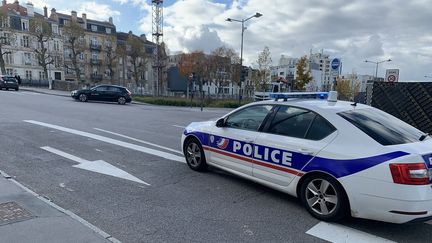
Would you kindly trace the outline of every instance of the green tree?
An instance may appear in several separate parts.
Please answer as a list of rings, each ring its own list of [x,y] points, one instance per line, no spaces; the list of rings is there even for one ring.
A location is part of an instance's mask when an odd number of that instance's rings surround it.
[[[297,64],[297,78],[295,84],[295,89],[304,91],[306,86],[312,79],[312,77],[309,70],[307,70],[307,58],[308,57],[304,56],[302,57],[301,57]]]
[[[354,100],[355,97],[358,93],[360,89],[360,85],[359,83],[352,80],[338,78],[337,81],[336,90],[338,93],[338,99],[343,100],[350,101]]]
[[[30,31],[36,40],[37,44],[36,48],[34,49],[39,66],[43,67],[44,74],[47,79],[48,75],[48,71],[47,68],[50,64],[54,63],[54,59],[50,53],[49,55],[48,43],[52,37],[52,31],[51,27],[47,21],[42,17],[36,16],[30,20]]]
[[[270,67],[272,63],[271,54],[269,48],[266,46],[263,51],[259,54],[257,62],[257,70],[254,74],[252,79],[253,79],[255,87],[259,87],[259,90],[264,91],[269,82],[270,71]]]
[[[70,49],[70,58],[72,62],[72,66],[65,65],[67,69],[74,70],[77,81],[83,81],[81,78],[81,72],[82,66],[78,60],[80,55],[83,54],[86,48],[84,37],[85,33],[81,25],[74,21],[70,21],[64,26],[63,33],[65,37],[66,43]]]

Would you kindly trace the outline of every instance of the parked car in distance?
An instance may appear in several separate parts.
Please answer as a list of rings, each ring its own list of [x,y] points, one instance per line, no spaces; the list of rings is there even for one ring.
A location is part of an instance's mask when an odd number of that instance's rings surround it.
[[[19,90],[19,85],[17,79],[13,76],[4,75],[0,75],[0,90],[4,89],[9,90],[9,89],[13,89],[17,91]]]
[[[99,101],[103,101],[116,102],[122,105],[132,102],[131,93],[127,88],[121,86],[113,85],[99,85],[92,88],[88,89],[75,90],[71,92],[71,97],[82,102],[86,102],[90,100]]]

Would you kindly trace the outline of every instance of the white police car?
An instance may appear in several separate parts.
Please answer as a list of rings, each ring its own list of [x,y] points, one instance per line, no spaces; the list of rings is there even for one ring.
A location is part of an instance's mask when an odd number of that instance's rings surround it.
[[[318,219],[329,221],[336,221],[348,215],[355,217],[398,223],[428,220],[432,218],[432,139],[426,134],[398,119],[371,106],[336,100],[337,93],[330,92],[328,100],[322,99],[292,99],[296,94],[276,94],[283,99],[251,103],[233,111],[216,121],[202,122],[195,122],[186,127],[182,136],[182,146],[188,166],[193,170],[200,171],[204,170],[210,165],[249,179],[300,198],[307,210]],[[328,93],[307,93],[306,96],[326,97]]]

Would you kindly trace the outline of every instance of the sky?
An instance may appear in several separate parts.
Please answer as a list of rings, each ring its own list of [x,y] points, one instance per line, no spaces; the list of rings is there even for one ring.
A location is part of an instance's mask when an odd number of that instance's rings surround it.
[[[432,0],[314,0],[164,0],[164,40],[171,53],[200,50],[209,53],[217,47],[226,46],[240,52],[241,34],[241,23],[227,22],[225,18],[244,19],[258,12],[264,15],[259,18],[253,18],[246,22],[247,27],[244,38],[244,61],[246,65],[255,66],[260,52],[268,45],[272,55],[273,65],[277,65],[281,55],[292,57],[300,57],[313,52],[323,52],[333,57],[341,58],[343,65],[343,73],[353,73],[375,75],[375,65],[364,60],[379,61],[389,59],[393,61],[380,64],[378,74],[383,78],[386,69],[400,68],[400,81],[432,81],[424,76],[432,76]],[[144,33],[151,40],[152,25],[150,0],[32,0],[33,5],[41,11],[42,7],[55,8],[60,12],[67,13],[74,9],[80,15],[85,12],[90,19],[107,20],[112,15],[118,31],[131,32],[139,35]]]

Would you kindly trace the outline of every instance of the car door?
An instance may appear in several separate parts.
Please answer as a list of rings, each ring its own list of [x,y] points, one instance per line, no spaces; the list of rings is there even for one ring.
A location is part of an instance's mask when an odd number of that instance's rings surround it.
[[[106,100],[106,96],[107,86],[99,86],[92,88],[90,92],[90,95],[89,99],[93,100],[102,101]]]
[[[280,186],[288,186],[295,177],[302,174],[300,170],[320,151],[336,137],[335,128],[328,121],[318,114],[312,111],[306,109],[284,105],[276,108],[273,116],[271,117],[263,128],[263,132],[258,135],[255,142],[259,150],[253,161],[253,176],[267,181]]]
[[[119,96],[120,96],[121,90],[120,88],[112,86],[108,86],[108,88],[106,92],[106,99],[109,101],[117,101]]]
[[[270,105],[253,105],[240,110],[227,116],[222,127],[215,127],[209,138],[210,156],[212,162],[223,167],[252,176],[252,161],[254,142],[259,133],[259,131],[263,122],[270,113],[273,107]]]

